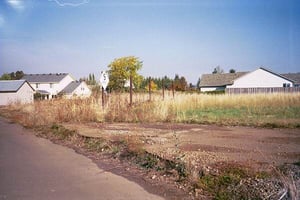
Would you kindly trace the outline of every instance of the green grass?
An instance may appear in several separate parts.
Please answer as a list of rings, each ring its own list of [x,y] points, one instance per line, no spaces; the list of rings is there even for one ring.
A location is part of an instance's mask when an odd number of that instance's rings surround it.
[[[298,127],[300,123],[300,107],[298,106],[292,107],[262,107],[258,108],[254,107],[246,108],[247,107],[227,108],[211,108],[197,109],[182,111],[178,113],[179,122],[209,123],[223,124],[232,125],[246,125],[268,127]]]
[[[67,129],[64,127],[60,125],[54,124],[51,126],[51,130],[53,134],[63,140],[69,137],[74,135],[75,133],[75,131]]]
[[[195,188],[200,188],[206,192],[207,192],[209,196],[216,200],[220,200],[243,199],[261,199],[258,192],[254,190],[254,191],[249,188],[242,187],[241,183],[246,180],[257,178],[263,179],[269,177],[269,174],[263,172],[259,172],[255,173],[246,169],[241,166],[236,166],[228,165],[224,169],[220,169],[219,174],[207,174],[199,178],[198,182],[195,184]]]
[[[107,151],[107,150],[111,149],[110,145],[108,143],[105,139],[101,138],[86,138],[84,142],[86,148],[92,151],[99,152]]]

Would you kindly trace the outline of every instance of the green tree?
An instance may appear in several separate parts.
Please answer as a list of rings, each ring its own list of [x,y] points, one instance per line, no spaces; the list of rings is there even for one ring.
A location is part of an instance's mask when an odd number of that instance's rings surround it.
[[[85,78],[80,78],[80,81],[84,81],[89,85],[97,85],[97,82],[96,82],[94,73],[89,73],[89,74],[88,78],[83,77]]]
[[[199,76],[197,83],[196,87],[198,88],[196,89],[200,89],[200,84],[201,80]]]
[[[231,69],[230,68],[229,73],[235,73],[237,71],[235,69]]]
[[[171,90],[172,88],[172,84],[173,80],[170,78],[166,76],[162,79],[164,80],[164,85],[165,89],[167,89]]]
[[[19,80],[24,76],[24,72],[22,71],[15,71],[17,72],[5,73],[0,77],[0,80]]]
[[[6,73],[2,74],[2,76],[0,78],[0,80],[11,80],[11,75],[7,73]]]
[[[174,89],[177,91],[184,91],[186,90],[188,85],[186,80],[184,76],[183,78],[183,76],[179,78],[179,76],[180,75],[176,74],[174,80]]]
[[[220,66],[216,66],[218,67],[215,67],[212,73],[213,74],[220,74],[224,73],[224,71]]]
[[[110,79],[109,84],[109,88],[113,89],[114,90],[123,90],[125,82],[130,79],[130,75],[132,76],[134,87],[138,89],[142,80],[142,76],[138,74],[138,69],[139,71],[142,67],[142,61],[140,61],[137,57],[131,56],[127,56],[129,57],[123,57],[115,59],[114,61],[109,64],[109,77]]]

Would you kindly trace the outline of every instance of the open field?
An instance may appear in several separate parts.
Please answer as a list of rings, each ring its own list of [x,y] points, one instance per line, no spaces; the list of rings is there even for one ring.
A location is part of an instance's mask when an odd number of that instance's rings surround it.
[[[10,112],[6,112],[2,109],[2,115],[9,115],[13,112],[18,112],[15,116],[16,120],[21,121],[24,126],[32,127],[42,125],[65,122],[132,122],[136,123],[155,122],[168,122],[185,123],[208,124],[239,126],[270,127],[270,128],[281,127],[295,128],[300,127],[300,93],[280,94],[235,95],[213,95],[176,93],[174,99],[171,94],[167,94],[164,101],[159,93],[152,94],[150,102],[147,94],[134,94],[133,99],[133,106],[129,108],[129,94],[121,93],[123,94],[110,94],[107,98],[107,104],[102,110],[101,97],[95,98],[70,100],[58,99],[50,101],[40,101],[27,105],[14,105],[4,108]]]
[[[159,94],[153,94],[149,102],[147,94],[135,94],[133,107],[128,107],[129,96],[125,94],[111,94],[107,101],[107,105],[103,109],[99,98],[68,100],[58,99],[50,101],[41,101],[31,105],[13,105],[6,107],[0,107],[1,115],[30,128],[34,128],[40,136],[60,141],[75,149],[80,148],[92,153],[95,158],[101,155],[106,155],[133,163],[147,170],[148,181],[164,183],[172,180],[180,188],[191,194],[190,198],[227,199],[277,199],[285,193],[291,199],[297,199],[300,183],[300,130],[300,94],[232,95],[176,94],[174,99],[170,94],[163,100]]]

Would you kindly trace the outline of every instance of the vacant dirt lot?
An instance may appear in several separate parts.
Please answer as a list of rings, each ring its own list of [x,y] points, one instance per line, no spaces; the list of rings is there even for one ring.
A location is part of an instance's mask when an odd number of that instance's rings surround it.
[[[170,124],[162,123],[148,124],[108,123],[90,123],[88,124],[64,124],[65,127],[76,130],[79,134],[90,137],[104,137],[112,141],[120,137],[133,137],[138,138],[142,141],[143,145],[147,151],[168,159],[180,159],[192,165],[201,167],[223,161],[244,163],[252,166],[267,167],[271,165],[276,166],[286,163],[300,162],[300,129],[266,129],[246,127],[223,127],[211,125]]]

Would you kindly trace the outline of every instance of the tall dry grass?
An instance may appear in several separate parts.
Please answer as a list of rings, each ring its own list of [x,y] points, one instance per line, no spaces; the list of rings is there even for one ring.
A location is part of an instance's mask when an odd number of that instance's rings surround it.
[[[14,114],[14,118],[19,121],[28,126],[37,126],[63,122],[90,122],[94,121],[101,122],[176,122],[201,123],[211,123],[231,125],[241,125],[281,127],[300,127],[300,93],[280,94],[230,95],[216,95],[176,93],[174,99],[171,93],[166,93],[163,101],[161,94],[157,93],[152,94],[150,102],[148,94],[144,93],[138,93],[133,95],[133,105],[129,107],[129,94],[125,93],[114,93],[108,95],[106,99],[106,104],[103,109],[100,98],[91,97],[87,99],[75,99],[71,100],[63,99],[56,99],[48,101],[37,101],[33,104],[23,105],[12,105],[6,108],[11,115]],[[3,114],[3,107],[1,112]]]
[[[25,126],[30,127],[49,125],[54,123],[71,122],[82,122],[101,121],[102,119],[97,117],[103,116],[103,110],[99,108],[99,104],[97,99],[93,98],[86,99],[75,99],[71,100],[63,99],[57,99],[41,101],[36,101],[32,104],[20,105],[22,104],[11,105],[7,107],[1,109],[1,114],[21,123]]]
[[[177,93],[174,98],[169,92],[163,101],[161,94],[152,94],[151,98],[151,102],[147,101],[149,99],[148,94],[136,94],[134,97],[134,104],[132,108],[128,107],[129,102],[129,98],[128,94],[111,95],[109,102],[105,110],[105,121],[111,121],[140,122],[177,122],[200,123],[212,123],[234,125],[244,125],[280,127],[296,127],[300,126],[300,94],[295,93],[287,94],[274,94],[228,95],[213,95],[197,94]]]

